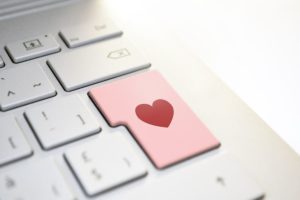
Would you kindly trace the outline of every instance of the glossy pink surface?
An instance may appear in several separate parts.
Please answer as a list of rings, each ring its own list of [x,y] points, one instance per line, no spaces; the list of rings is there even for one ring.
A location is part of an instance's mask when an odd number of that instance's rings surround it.
[[[106,118],[111,126],[124,125],[128,127],[134,137],[148,155],[157,168],[164,168],[175,163],[217,147],[221,144],[218,141],[198,118],[188,106],[177,94],[158,71],[151,71],[120,80],[92,89],[89,93],[96,105]]]

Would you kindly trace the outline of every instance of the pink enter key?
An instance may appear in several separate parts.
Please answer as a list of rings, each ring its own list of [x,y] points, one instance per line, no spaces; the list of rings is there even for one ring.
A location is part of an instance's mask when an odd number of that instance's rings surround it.
[[[161,169],[196,155],[218,147],[220,143],[197,117],[184,101],[177,94],[158,71],[151,71],[137,75],[110,83],[93,89],[88,93],[98,108],[104,115],[111,126],[124,125],[128,127],[134,137],[150,158],[157,168]]]

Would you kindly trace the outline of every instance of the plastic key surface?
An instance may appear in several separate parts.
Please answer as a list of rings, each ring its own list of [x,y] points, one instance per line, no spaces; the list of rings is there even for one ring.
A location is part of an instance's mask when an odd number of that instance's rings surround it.
[[[0,72],[0,110],[5,111],[37,101],[56,95],[55,89],[49,80],[39,63],[29,63],[27,64],[23,64],[19,66],[12,68],[8,68]]]
[[[65,155],[66,158],[69,164],[79,181],[85,192],[89,196],[93,196],[115,187],[131,181],[144,176],[148,173],[139,160],[135,155],[135,153],[131,148],[128,142],[123,136],[121,132],[113,132],[115,133],[108,134],[102,133],[97,139],[93,141],[69,150]]]
[[[3,172],[0,173],[0,200],[76,200],[72,192],[67,185],[59,170],[53,160],[46,160],[35,162],[29,165],[20,166],[19,168]]]
[[[218,147],[220,143],[210,132],[206,127],[197,117],[188,106],[176,93],[161,75],[155,71],[151,71],[137,75],[92,89],[89,93],[90,96],[97,106],[102,112],[111,126],[126,125],[153,162],[157,168],[164,168],[183,160]]]
[[[4,117],[0,118],[0,166],[3,165],[7,164],[12,162],[29,156],[32,154],[32,150],[27,141],[23,133],[16,120],[13,116],[6,116],[8,117]]]
[[[73,48],[88,44],[95,42],[100,41],[119,36],[122,34],[122,31],[115,26],[112,22],[108,21],[104,22],[106,23],[92,24],[83,24],[81,25],[64,28],[60,31],[60,35],[65,42],[69,48]]]
[[[14,62],[17,63],[43,56],[58,52],[60,51],[60,47],[56,40],[55,39],[51,34],[45,34],[47,35],[42,35],[10,43],[6,45],[6,49],[8,53]]]
[[[70,91],[96,83],[122,75],[146,68],[151,66],[149,62],[148,62],[142,57],[137,49],[125,40],[121,38],[118,38],[113,40],[108,41],[91,46],[87,46],[64,54],[51,57],[48,61],[48,64],[56,75],[66,91]]]
[[[194,163],[183,168],[178,169],[175,173],[171,173],[144,184],[139,193],[133,190],[126,193],[128,194],[122,194],[122,199],[135,199],[152,200],[156,199],[171,200],[263,200],[264,195],[264,191],[243,167],[239,162],[230,155],[225,154],[221,154],[208,159],[204,159],[203,161]]]
[[[38,138],[43,148],[47,150],[61,145],[96,133],[100,131],[100,126],[89,109],[83,102],[80,97],[76,95],[72,95],[59,100],[55,101],[31,108],[24,113]]]

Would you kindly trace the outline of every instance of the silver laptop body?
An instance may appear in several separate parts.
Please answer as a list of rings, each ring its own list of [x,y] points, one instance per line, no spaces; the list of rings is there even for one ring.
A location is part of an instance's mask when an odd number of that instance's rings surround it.
[[[139,1],[129,0],[124,3],[114,0],[65,1],[51,0],[7,0],[0,3],[0,200],[68,200],[107,199],[138,200],[143,199],[204,200],[240,200],[244,199],[293,200],[300,200],[300,159],[287,144],[216,76],[200,61],[189,54],[176,40],[165,24],[161,23],[153,10],[149,10]],[[179,123],[180,130],[175,131],[182,139],[178,144],[178,150],[170,145],[173,138],[169,137],[170,141],[162,136],[145,138],[145,134],[157,134],[150,127],[163,125],[154,122],[168,111],[156,111],[155,102],[139,102],[149,108],[151,113],[160,112],[150,121],[140,116],[136,107],[136,115],[125,112],[126,102],[134,101],[141,96],[151,98],[151,94],[164,89],[163,95],[172,95],[170,101],[174,100],[187,111],[185,116],[180,116],[183,120],[175,122],[176,117],[183,112],[173,104],[173,118],[169,119],[169,123]],[[189,130],[189,126],[200,124],[207,128],[204,136],[198,141],[193,141],[194,134],[202,134],[202,129]],[[193,153],[190,145],[185,145],[186,154],[180,155],[185,149],[181,146],[183,141],[189,141],[198,151]],[[142,90],[152,81],[158,84],[146,91]],[[139,129],[138,123],[146,123],[145,127],[150,128]],[[129,120],[130,116],[139,117],[136,121]],[[165,128],[155,129],[164,131],[170,126],[167,122]],[[169,150],[167,156],[162,155]],[[191,122],[192,117],[197,121]]]

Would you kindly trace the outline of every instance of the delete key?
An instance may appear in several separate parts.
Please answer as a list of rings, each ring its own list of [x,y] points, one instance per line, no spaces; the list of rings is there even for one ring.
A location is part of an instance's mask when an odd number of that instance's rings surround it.
[[[150,71],[119,80],[93,89],[88,93],[98,108],[112,127],[122,125],[127,126],[133,136],[144,150],[157,168],[162,169],[189,158],[221,146],[219,142],[189,107],[180,97],[158,71]]]

